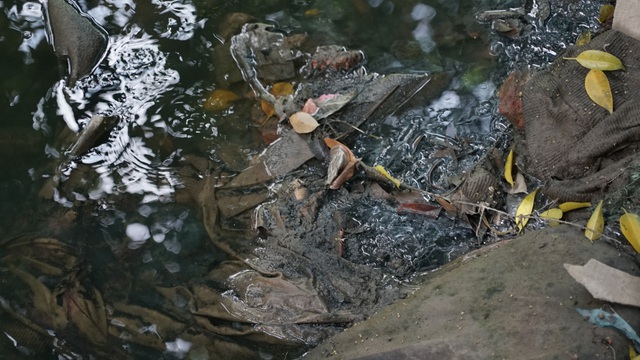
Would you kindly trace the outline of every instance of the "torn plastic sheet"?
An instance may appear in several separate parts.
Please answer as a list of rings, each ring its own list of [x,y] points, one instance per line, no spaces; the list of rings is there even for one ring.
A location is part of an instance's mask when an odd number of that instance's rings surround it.
[[[589,310],[577,308],[577,311],[583,316],[588,317],[590,322],[601,327],[611,327],[620,331],[631,340],[632,340],[636,349],[640,349],[640,339],[635,331],[625,320],[615,313],[609,313],[599,309]]]

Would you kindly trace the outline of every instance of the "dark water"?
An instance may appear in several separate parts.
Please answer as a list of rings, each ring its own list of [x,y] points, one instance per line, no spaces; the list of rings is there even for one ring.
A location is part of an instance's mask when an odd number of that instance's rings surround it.
[[[208,112],[202,104],[212,90],[224,87],[224,71],[216,60],[215,50],[232,28],[226,17],[235,12],[248,13],[254,20],[270,23],[286,34],[306,33],[318,44],[337,44],[365,52],[367,71],[383,73],[447,73],[450,78],[435,99],[413,104],[380,123],[364,129],[378,137],[355,136],[352,149],[369,164],[380,164],[408,184],[425,189],[434,184],[443,184],[448,177],[468,169],[488,146],[499,140],[506,123],[497,114],[496,89],[512,68],[524,67],[540,68],[552,60],[583,31],[595,28],[598,4],[584,1],[551,2],[555,9],[544,23],[531,25],[528,35],[512,39],[493,34],[487,24],[478,24],[473,16],[478,10],[519,6],[513,1],[401,1],[381,0],[322,1],[143,1],[111,0],[80,2],[80,6],[110,33],[110,48],[106,58],[91,76],[82,80],[79,87],[66,90],[59,82],[58,63],[47,42],[41,4],[37,2],[0,1],[0,169],[0,231],[7,239],[26,233],[49,235],[82,250],[84,260],[93,268],[91,282],[112,286],[112,291],[127,294],[127,287],[145,288],[144,281],[174,287],[202,274],[226,259],[226,255],[212,252],[197,210],[177,200],[184,157],[196,155],[208,159],[229,176],[243,169],[264,147],[259,131],[250,119],[253,100],[244,94],[229,109]],[[361,230],[345,256],[352,261],[381,269],[389,275],[407,279],[414,271],[432,269],[477,246],[472,232],[446,217],[434,222],[417,216],[396,215],[395,209],[379,202],[344,205],[343,210]],[[83,127],[94,113],[117,115],[122,119],[100,144],[75,161],[67,159],[72,130]],[[443,135],[466,143],[464,155],[455,161],[433,155],[447,148],[438,141]],[[161,301],[140,291],[131,291],[127,301],[155,306]],[[168,339],[166,356],[184,357],[186,353],[176,339]],[[252,242],[253,236],[242,220],[228,224]],[[0,287],[0,303],[16,301],[9,295],[10,286]],[[264,358],[283,354],[265,346]],[[57,188],[46,187],[53,177],[62,180]],[[51,190],[43,199],[43,188]],[[127,338],[119,346],[128,348]],[[432,177],[424,174],[433,167]]]

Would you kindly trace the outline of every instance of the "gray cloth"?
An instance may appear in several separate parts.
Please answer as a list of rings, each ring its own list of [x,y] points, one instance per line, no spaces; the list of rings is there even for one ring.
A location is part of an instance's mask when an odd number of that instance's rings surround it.
[[[598,199],[626,184],[629,176],[628,167],[633,163],[640,144],[640,105],[637,94],[640,87],[640,44],[635,40],[617,31],[608,31],[593,39],[589,44],[578,47],[571,47],[545,70],[536,74],[525,86],[523,98],[527,160],[527,172],[544,181],[543,191],[548,197],[562,201],[585,201]],[[576,56],[581,52],[590,49],[604,50],[620,58],[626,67],[627,71],[606,71],[611,86],[615,108],[612,114],[592,102],[586,93],[584,81],[589,69],[582,67],[577,61],[563,59]]]

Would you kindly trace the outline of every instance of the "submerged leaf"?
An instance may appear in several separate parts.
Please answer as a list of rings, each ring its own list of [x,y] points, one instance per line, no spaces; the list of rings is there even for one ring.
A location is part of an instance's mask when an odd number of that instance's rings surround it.
[[[294,89],[292,84],[287,82],[278,82],[273,85],[269,92],[271,94],[277,99],[288,95],[292,95],[294,93]],[[263,111],[267,116],[268,118],[276,115],[276,111],[273,105],[268,102],[264,100],[261,100],[260,104]]]
[[[513,149],[511,149],[506,160],[504,168],[504,177],[507,182],[513,187],[514,186],[514,182],[512,174],[513,170],[513,161],[514,153]]]
[[[629,242],[632,245],[636,252],[640,253],[640,218],[637,214],[633,213],[629,213],[625,210],[625,214],[621,216],[619,220],[622,233]]]
[[[534,205],[535,201],[535,196],[539,189],[536,189],[525,197],[518,207],[516,213],[516,227],[519,234],[526,225],[533,210]]]
[[[215,89],[209,96],[203,105],[204,108],[209,111],[220,111],[225,110],[230,107],[233,102],[240,98],[237,94],[231,91],[222,89]]]
[[[600,238],[604,229],[604,222],[602,206],[603,206],[603,201],[601,200],[591,216],[587,224],[585,232],[585,236],[592,242]]]
[[[299,134],[305,134],[313,132],[319,125],[313,116],[305,112],[300,111],[294,114],[289,117],[290,124],[291,124],[295,132]]]
[[[620,59],[613,55],[604,51],[596,50],[587,50],[582,52],[575,58],[563,58],[566,60],[575,60],[579,62],[583,67],[590,69],[606,71],[621,70],[626,70]]]
[[[614,14],[615,6],[611,4],[604,4],[606,5],[602,5],[599,11],[598,21],[601,23],[604,23],[612,17],[614,16]]]
[[[426,216],[435,219],[437,218],[442,208],[423,203],[405,203],[400,205],[397,209],[397,213],[402,215],[409,214],[414,214]]]
[[[613,112],[613,100],[609,82],[603,71],[591,69],[585,79],[585,88],[588,95],[596,104],[606,109],[611,113]]]
[[[578,209],[589,207],[591,206],[591,202],[565,202],[558,205],[558,207],[564,212],[566,212]]]
[[[392,182],[396,185],[396,187],[400,188],[401,184],[401,181],[391,176],[384,167],[380,165],[376,165],[374,168],[381,174],[386,178]]]
[[[577,38],[575,46],[580,46],[588,44],[591,40],[591,32],[589,31],[585,31],[587,32],[584,32]]]

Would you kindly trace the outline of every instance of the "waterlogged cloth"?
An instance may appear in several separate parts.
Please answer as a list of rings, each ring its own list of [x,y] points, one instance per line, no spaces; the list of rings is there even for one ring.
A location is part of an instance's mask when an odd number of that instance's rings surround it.
[[[602,197],[603,193],[615,191],[628,184],[629,169],[640,146],[640,104],[637,96],[640,85],[640,71],[634,64],[640,63],[640,47],[639,42],[617,31],[607,31],[583,46],[569,48],[545,70],[538,73],[525,85],[523,99],[528,172],[546,182],[543,191],[548,197],[564,201],[587,201]],[[586,93],[584,80],[589,70],[575,61],[564,59],[576,56],[584,50],[603,50],[618,57],[627,66],[627,71],[607,71],[606,75],[610,83],[613,97],[613,113],[595,104]]]

